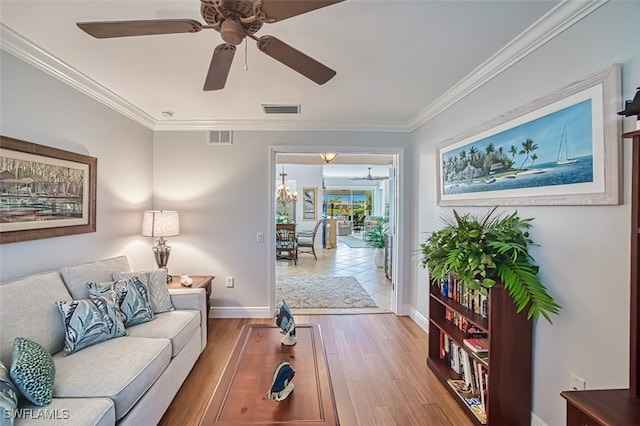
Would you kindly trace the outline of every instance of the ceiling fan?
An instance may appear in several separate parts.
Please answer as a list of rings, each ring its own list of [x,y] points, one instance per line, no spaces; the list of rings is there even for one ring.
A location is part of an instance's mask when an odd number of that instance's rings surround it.
[[[368,175],[364,177],[360,177],[350,178],[353,180],[366,180],[370,181],[377,180],[386,180],[390,178],[386,176],[372,176],[371,171],[371,167],[368,167]]]
[[[208,26],[191,19],[174,19],[95,22],[78,22],[77,26],[88,34],[96,38],[108,38],[183,33],[195,33],[205,29],[213,29],[220,32],[223,43],[215,48],[205,81],[203,91],[218,90],[224,88],[237,46],[247,37],[256,41],[259,50],[320,85],[330,80],[337,73],[331,69],[273,36],[266,35],[257,38],[254,34],[262,27],[263,23],[273,23],[343,1],[336,0],[201,0],[201,15]]]

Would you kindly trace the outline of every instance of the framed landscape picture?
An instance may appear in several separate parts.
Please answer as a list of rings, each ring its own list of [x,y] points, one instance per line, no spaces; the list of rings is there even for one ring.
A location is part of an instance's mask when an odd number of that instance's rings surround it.
[[[443,206],[526,205],[599,205],[620,203],[620,145],[621,123],[616,113],[620,105],[620,70],[617,64],[605,70],[573,84],[462,135],[444,142],[438,146],[438,204]]]
[[[317,187],[304,187],[303,190],[303,220],[316,220],[316,205]]]
[[[8,243],[91,232],[95,232],[96,214],[96,179],[97,158],[6,137],[0,135],[0,243]]]

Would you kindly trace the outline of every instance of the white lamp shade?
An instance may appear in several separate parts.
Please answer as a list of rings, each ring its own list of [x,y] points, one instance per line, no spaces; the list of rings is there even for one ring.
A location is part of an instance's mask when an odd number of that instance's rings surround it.
[[[179,216],[177,211],[145,211],[143,216],[142,231],[142,236],[159,237],[163,237],[176,236],[180,234]]]

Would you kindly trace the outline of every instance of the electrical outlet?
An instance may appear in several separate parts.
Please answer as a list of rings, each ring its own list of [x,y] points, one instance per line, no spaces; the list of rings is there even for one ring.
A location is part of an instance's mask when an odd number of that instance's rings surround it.
[[[233,288],[235,283],[234,282],[234,277],[230,276],[228,277],[226,277],[226,287],[229,288]]]
[[[585,390],[586,388],[586,384],[585,380],[576,376],[572,374],[570,374],[569,381],[569,386],[570,390],[576,391],[579,390]]]
[[[263,243],[264,241],[264,233],[262,232],[257,232],[256,237],[256,242],[259,243]]]

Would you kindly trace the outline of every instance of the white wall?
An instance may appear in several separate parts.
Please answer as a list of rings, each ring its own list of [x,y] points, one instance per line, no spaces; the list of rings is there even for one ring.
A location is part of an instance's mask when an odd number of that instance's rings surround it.
[[[1,110],[0,133],[5,136],[97,157],[97,232],[0,245],[0,281],[5,281],[33,273],[127,253],[134,268],[147,268],[155,265],[148,241],[139,236],[143,210],[151,207],[152,175],[152,132],[62,83],[2,51],[0,55],[0,104]]]
[[[408,133],[336,132],[270,132],[236,131],[231,146],[208,146],[206,132],[157,132],[154,138],[154,204],[156,208],[175,209],[181,212],[181,235],[171,239],[170,244],[174,247],[168,267],[176,273],[208,273],[216,276],[213,286],[213,311],[215,316],[271,316],[269,292],[273,289],[274,265],[269,260],[273,250],[268,238],[274,231],[273,214],[272,182],[281,169],[271,168],[272,147],[327,147],[327,141],[335,141],[339,152],[344,152],[352,147],[369,147],[380,149],[399,147],[409,159],[413,152]],[[236,285],[233,289],[225,288],[225,276],[234,276]],[[409,181],[413,172],[410,163],[404,170],[404,180]],[[265,243],[256,243],[256,232],[265,232]],[[408,268],[409,260],[405,258],[399,267]],[[298,190],[306,184],[298,178]],[[409,222],[409,211],[404,221]],[[407,251],[413,249],[406,244]],[[290,167],[284,170],[289,174]]]
[[[541,268],[541,278],[563,309],[552,326],[542,319],[534,328],[534,366],[533,413],[548,425],[559,425],[565,422],[564,401],[558,393],[568,388],[569,372],[585,379],[589,389],[620,387],[628,386],[629,257],[630,193],[630,145],[627,141],[624,147],[624,204],[619,206],[581,207],[517,207],[520,217],[534,217],[532,237],[541,246],[533,248],[532,254]],[[451,208],[439,208],[436,204],[436,159],[435,148],[437,144],[562,87],[616,63],[622,64],[623,99],[632,99],[640,82],[640,2],[610,2],[605,5],[413,133],[418,152],[414,166],[418,174],[418,236],[442,226],[438,216],[451,213]],[[425,271],[417,267],[412,303],[421,315],[427,315],[427,281]],[[487,208],[461,208],[457,211],[485,213]],[[626,119],[625,130],[630,131],[634,126],[633,120]]]
[[[323,194],[322,181],[323,177],[322,172],[322,165],[299,165],[285,164],[285,170],[287,182],[295,180],[298,199],[296,206],[295,220],[297,224],[296,231],[308,230],[312,230],[317,220],[321,219]],[[304,203],[303,190],[308,187],[316,189],[316,219],[303,220]],[[282,164],[278,164],[276,169],[278,176],[277,182],[281,184],[281,178],[279,175],[282,171]],[[317,238],[316,243],[321,242],[321,238]],[[294,191],[293,187],[290,188]]]

